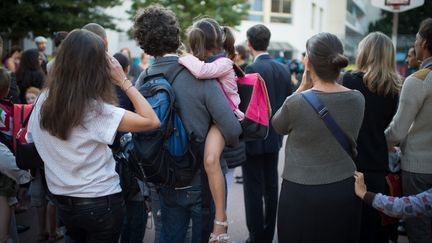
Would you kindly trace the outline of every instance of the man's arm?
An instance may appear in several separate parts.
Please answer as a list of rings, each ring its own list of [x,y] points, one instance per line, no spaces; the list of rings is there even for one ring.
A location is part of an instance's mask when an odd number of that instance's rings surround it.
[[[402,88],[400,97],[399,106],[395,116],[389,126],[385,131],[387,142],[389,147],[393,147],[396,143],[397,145],[401,140],[407,136],[409,129],[414,121],[415,118],[423,103],[426,92],[425,93],[424,82],[412,76],[410,76],[405,82]]]
[[[212,119],[217,126],[221,132],[225,140],[226,145],[237,145],[239,141],[239,137],[242,131],[242,129],[238,120],[235,116],[220,86],[217,82],[213,80],[214,81],[206,81],[204,88],[205,90],[205,104],[210,115]]]

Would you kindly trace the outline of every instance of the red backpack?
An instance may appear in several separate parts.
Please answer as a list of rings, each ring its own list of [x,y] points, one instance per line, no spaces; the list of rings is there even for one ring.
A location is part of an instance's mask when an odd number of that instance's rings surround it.
[[[14,104],[14,109],[13,130],[13,143],[12,143],[14,151],[16,150],[16,141],[18,133],[29,113],[32,109],[33,104]],[[19,136],[19,141],[24,144],[27,143],[25,139],[25,136],[27,132],[27,127],[25,127]]]

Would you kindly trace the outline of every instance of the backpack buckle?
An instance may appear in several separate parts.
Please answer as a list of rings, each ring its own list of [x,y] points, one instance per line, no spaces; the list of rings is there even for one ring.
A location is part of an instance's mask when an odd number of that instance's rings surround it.
[[[321,119],[323,119],[327,116],[329,112],[327,108],[328,107],[323,107],[318,113]]]

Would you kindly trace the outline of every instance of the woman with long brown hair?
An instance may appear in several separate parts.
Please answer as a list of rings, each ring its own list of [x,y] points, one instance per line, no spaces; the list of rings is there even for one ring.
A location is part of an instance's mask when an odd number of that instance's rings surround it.
[[[345,73],[343,80],[343,85],[348,88],[357,90],[361,92],[365,98],[365,112],[364,117],[357,141],[358,156],[354,159],[358,171],[364,173],[364,177],[369,190],[375,193],[384,193],[385,187],[385,179],[388,169],[388,150],[384,131],[390,123],[397,109],[398,95],[401,85],[401,79],[396,70],[395,50],[390,38],[379,32],[374,32],[367,35],[359,44],[359,50],[356,61],[357,70]],[[381,217],[378,212],[369,207],[363,206],[362,217],[360,242],[388,242],[389,240],[381,223]]]
[[[123,217],[123,205],[119,177],[115,170],[115,161],[108,145],[112,144],[117,131],[128,132],[144,131],[158,127],[160,122],[145,98],[141,95],[127,78],[118,62],[106,54],[103,40],[87,30],[73,30],[61,45],[47,83],[47,89],[42,92],[30,118],[27,137],[29,141],[33,141],[44,163],[47,186],[52,194],[60,216],[75,242],[117,242],[120,234]],[[112,83],[123,89],[134,106],[136,113],[115,107],[116,99]]]

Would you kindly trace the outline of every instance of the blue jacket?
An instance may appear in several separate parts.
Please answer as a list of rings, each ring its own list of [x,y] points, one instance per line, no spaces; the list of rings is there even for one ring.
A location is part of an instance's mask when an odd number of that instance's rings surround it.
[[[265,81],[272,109],[272,117],[281,106],[287,97],[292,94],[292,87],[291,78],[288,66],[275,62],[269,54],[265,54],[260,56],[259,56],[255,62],[245,68],[245,73],[259,73]],[[254,141],[246,143],[246,152],[249,154],[256,154],[273,153],[278,152],[282,145],[282,136],[276,133],[271,124],[269,124],[270,128],[267,138],[263,140]]]

